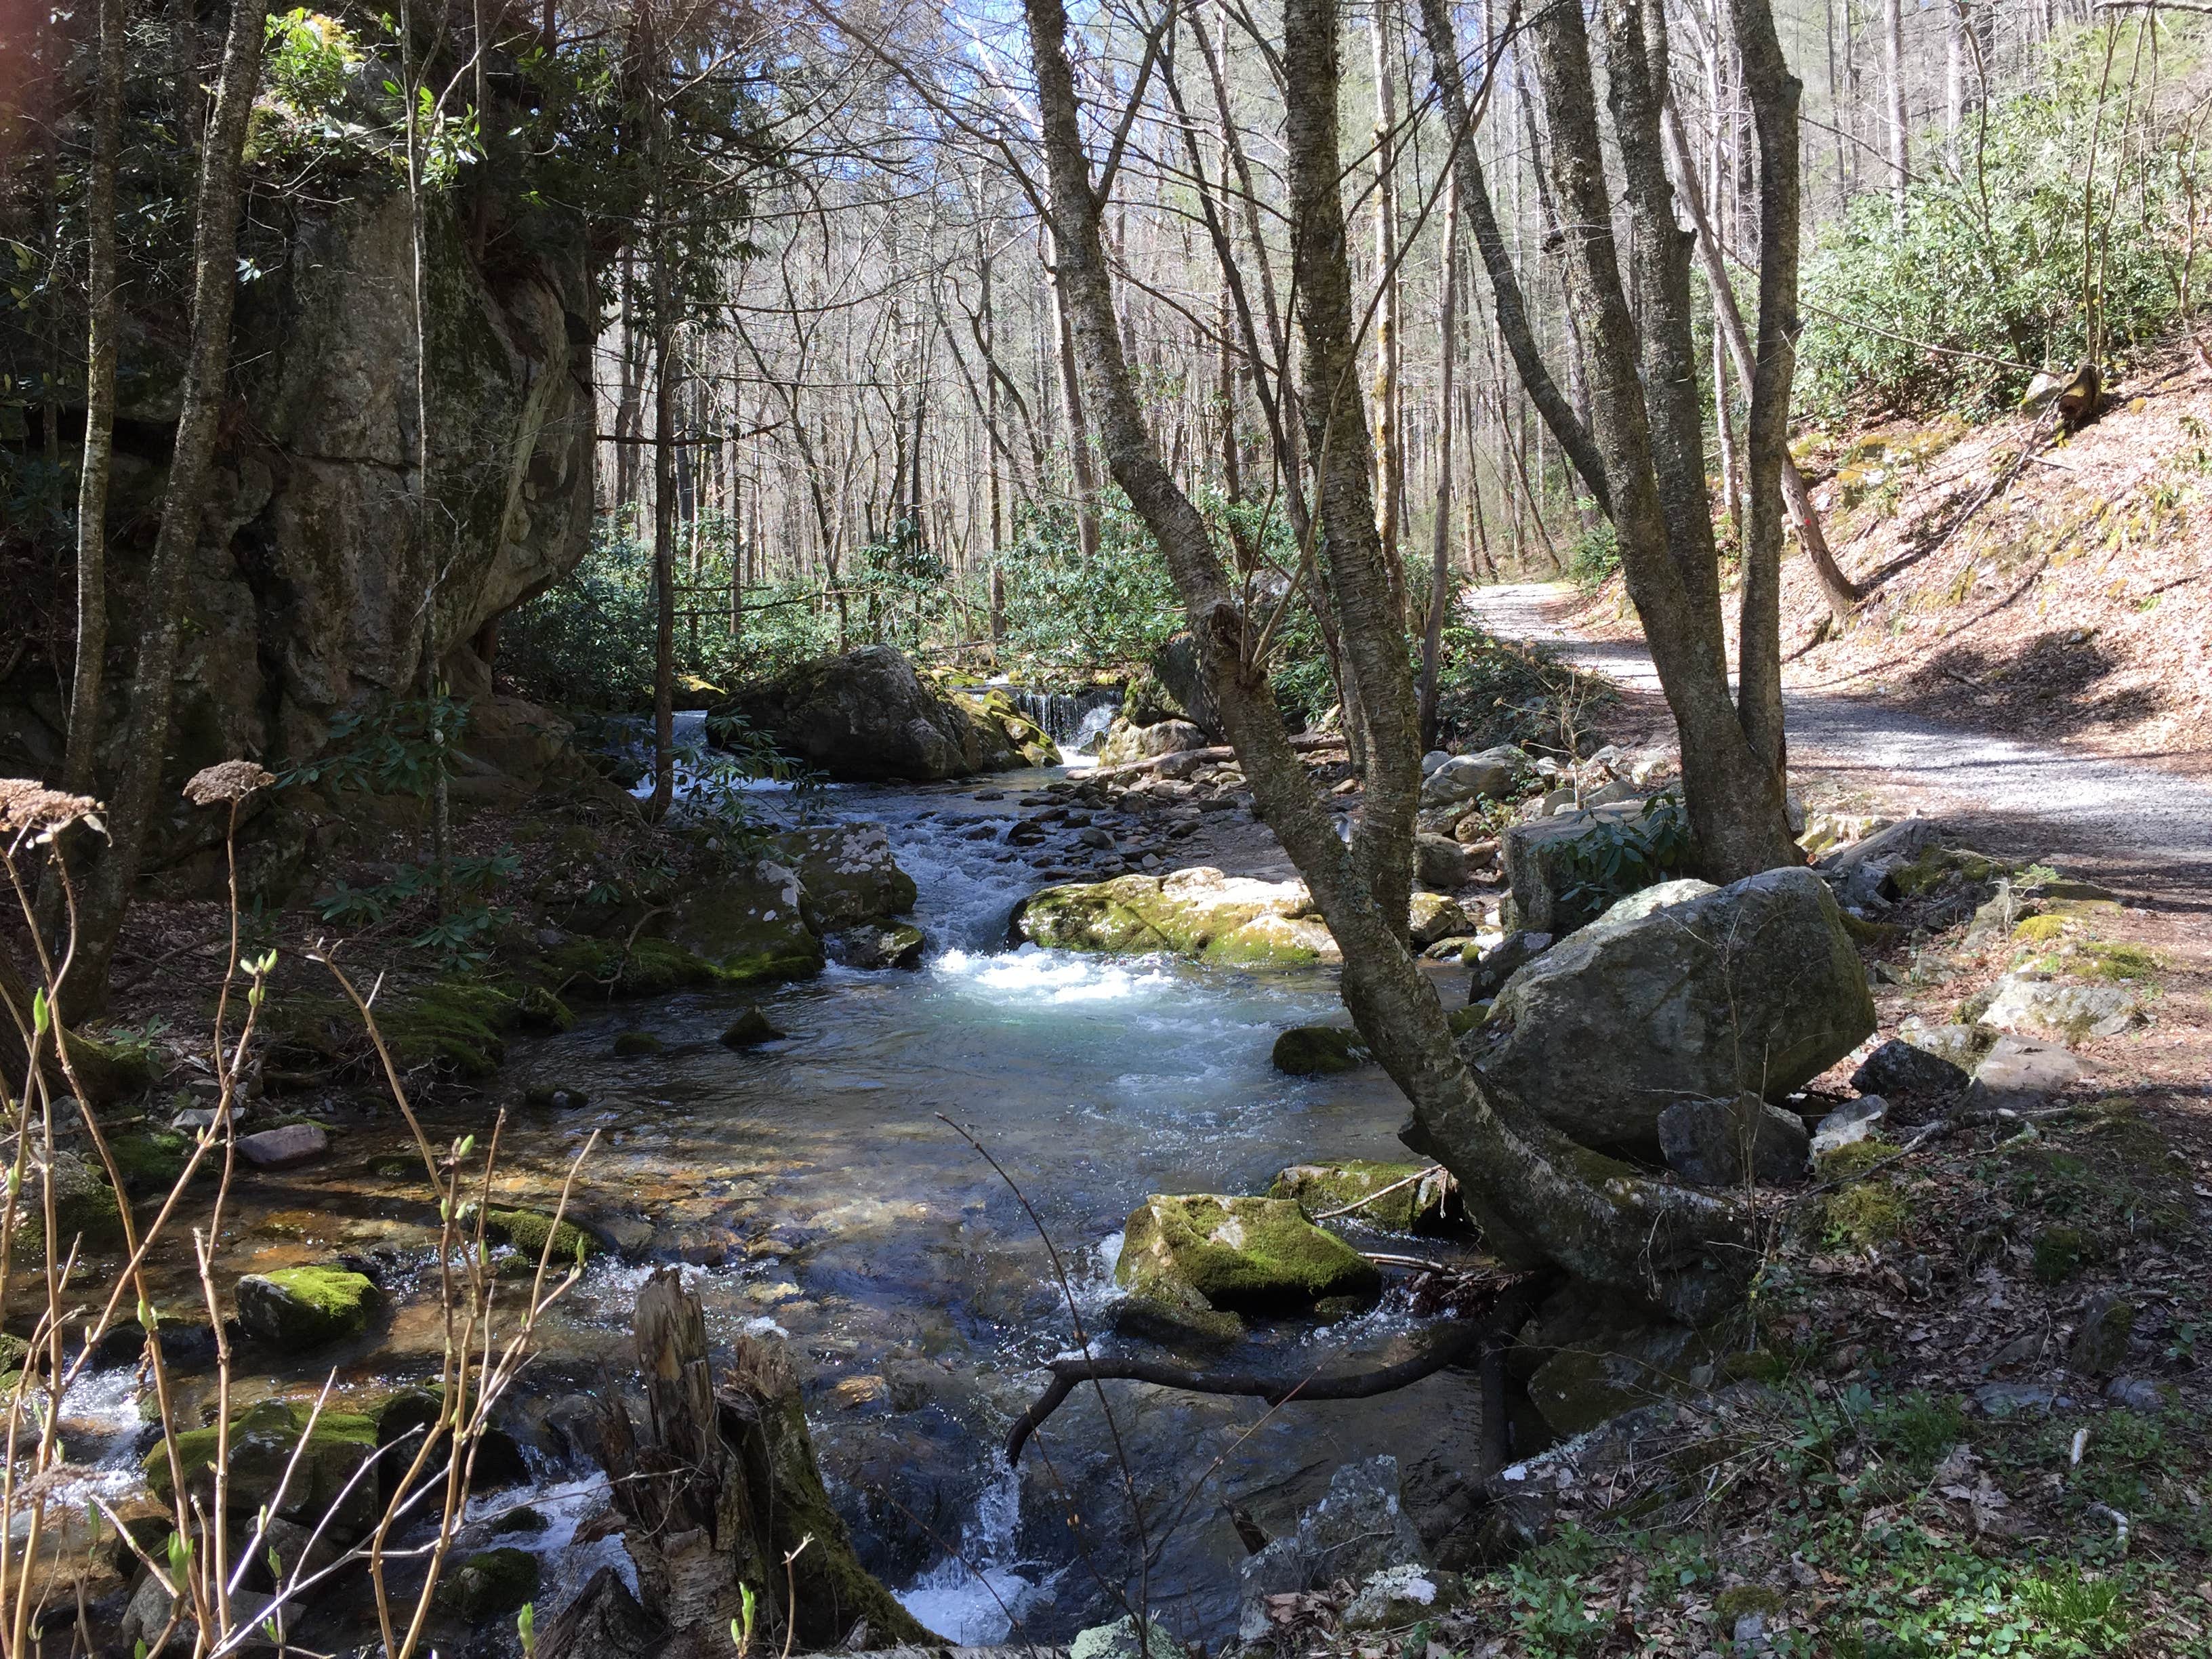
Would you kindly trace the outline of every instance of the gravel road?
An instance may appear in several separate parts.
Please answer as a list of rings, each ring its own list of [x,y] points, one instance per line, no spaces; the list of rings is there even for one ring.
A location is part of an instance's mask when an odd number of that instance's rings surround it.
[[[1887,708],[1877,700],[1786,691],[1794,776],[1802,785],[1825,775],[1866,786],[1922,811],[1952,818],[1966,836],[1984,835],[1990,851],[2018,849],[2096,872],[2146,898],[2199,908],[2212,900],[2212,788],[2148,765],[2091,756],[1934,721]],[[1657,696],[1659,684],[1649,653],[1641,645],[1577,640],[1559,620],[1571,608],[1571,591],[1549,584],[1516,584],[1477,589],[1471,603],[1479,620],[1502,636],[1557,642],[1577,662],[1612,677],[1628,691]]]

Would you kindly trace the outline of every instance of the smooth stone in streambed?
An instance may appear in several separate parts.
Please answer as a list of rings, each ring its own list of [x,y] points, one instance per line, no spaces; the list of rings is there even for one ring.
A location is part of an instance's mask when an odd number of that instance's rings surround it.
[[[1317,1076],[1348,1073],[1366,1063],[1370,1054],[1356,1030],[1333,1026],[1300,1026],[1284,1030],[1276,1040],[1272,1051],[1272,1062],[1277,1070],[1293,1076]]]
[[[240,1277],[234,1291],[240,1324],[247,1336],[274,1346],[292,1349],[316,1347],[364,1333],[380,1300],[376,1286],[365,1275],[335,1267],[301,1267]]]
[[[271,1169],[286,1167],[319,1158],[329,1151],[329,1138],[323,1129],[313,1124],[295,1123],[240,1137],[236,1143],[238,1152],[258,1168]]]
[[[614,1039],[610,1051],[615,1058],[637,1058],[659,1054],[665,1048],[661,1039],[651,1033],[639,1030],[620,1032]]]
[[[726,1047],[735,1049],[749,1048],[783,1039],[787,1034],[776,1028],[757,1007],[749,1007],[739,1013],[722,1032],[719,1040]]]

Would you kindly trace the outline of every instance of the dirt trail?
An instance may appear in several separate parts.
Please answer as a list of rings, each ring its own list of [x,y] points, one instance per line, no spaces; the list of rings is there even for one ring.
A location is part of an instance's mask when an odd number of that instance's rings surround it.
[[[1892,803],[1953,819],[1966,835],[1984,834],[1991,848],[2046,857],[2113,883],[2158,907],[2212,912],[2212,787],[2143,764],[2073,752],[2063,748],[1980,732],[1898,711],[1875,699],[1786,691],[1794,781],[1802,787],[1827,781],[1874,791]],[[1660,689],[1650,654],[1641,644],[1578,641],[1559,621],[1574,602],[1572,590],[1549,584],[1514,584],[1476,589],[1471,605],[1477,618],[1500,636],[1558,642],[1574,661],[1613,678],[1632,699],[1655,703]]]

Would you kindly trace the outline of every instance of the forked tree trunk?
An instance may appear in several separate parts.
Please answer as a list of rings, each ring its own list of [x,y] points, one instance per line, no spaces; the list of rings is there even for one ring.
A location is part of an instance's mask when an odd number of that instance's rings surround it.
[[[1610,98],[1625,177],[1644,319],[1641,331],[1632,317],[1614,240],[1587,35],[1579,8],[1547,8],[1528,31],[1552,135],[1550,160],[1561,214],[1569,301],[1583,315],[1595,382],[1610,390],[1593,408],[1625,574],[1681,738],[1686,799],[1705,874],[1723,882],[1802,860],[1787,830],[1782,771],[1769,738],[1779,738],[1778,626],[1763,601],[1745,625],[1770,635],[1746,641],[1747,709],[1758,712],[1757,727],[1739,719],[1728,670],[1704,459],[1698,357],[1691,325],[1686,245],[1678,230],[1661,147],[1661,103],[1652,69],[1665,63],[1657,15],[1637,0],[1606,0]],[[1793,300],[1796,251],[1765,243],[1779,207],[1762,215],[1761,265],[1778,273],[1787,260]],[[1752,478],[1752,517],[1771,509],[1777,457],[1770,453]],[[1738,9],[1765,12],[1765,0],[1738,0]],[[1782,319],[1761,317],[1761,338]]]
[[[231,321],[238,283],[236,251],[242,153],[264,53],[267,0],[234,0],[212,113],[204,136],[196,208],[191,342],[179,398],[180,411],[156,538],[144,591],[137,665],[125,717],[121,768],[105,817],[109,845],[91,869],[80,911],[77,951],[63,992],[64,1016],[72,1022],[104,1006],[110,965],[143,855],[167,750],[186,581],[195,556],[211,483],[229,360]]]
[[[1456,1052],[1441,1002],[1405,945],[1406,884],[1342,843],[1285,731],[1237,592],[1195,507],[1167,471],[1142,411],[1119,332],[1066,38],[1064,0],[1025,0],[1062,281],[1103,448],[1113,474],[1160,545],[1200,644],[1209,687],[1265,817],[1307,883],[1344,956],[1342,994],[1363,1036],[1414,1107],[1417,1139],[1451,1167],[1501,1256],[1522,1264],[1550,1260],[1589,1279],[1657,1299],[1692,1321],[1714,1316],[1739,1297],[1749,1265],[1741,1213],[1713,1194],[1654,1182],[1572,1145],[1476,1078]],[[1362,447],[1345,462],[1346,417],[1364,425],[1357,379],[1343,374],[1348,337],[1333,337],[1332,307],[1348,309],[1349,268],[1337,182],[1337,12],[1333,0],[1291,0],[1285,51],[1294,165],[1292,193],[1310,365],[1338,371],[1309,379],[1309,398],[1331,406],[1309,416],[1309,436],[1333,441],[1322,470],[1328,511],[1366,525],[1366,561],[1346,539],[1352,526],[1324,520],[1347,635],[1345,651],[1380,696],[1407,715],[1397,739],[1411,749],[1412,677],[1403,615],[1370,592],[1376,556]],[[1338,495],[1342,469],[1352,484]]]

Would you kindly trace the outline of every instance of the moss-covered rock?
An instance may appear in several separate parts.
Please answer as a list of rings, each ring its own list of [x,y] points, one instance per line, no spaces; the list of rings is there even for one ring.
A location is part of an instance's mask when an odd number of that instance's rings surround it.
[[[471,1555],[440,1585],[436,1599],[445,1610],[478,1626],[501,1616],[516,1612],[536,1595],[540,1578],[538,1557],[520,1548],[501,1547]]]
[[[1115,1271],[1115,1283],[1133,1294],[1176,1301],[1194,1295],[1216,1311],[1263,1312],[1299,1310],[1336,1296],[1370,1298],[1381,1290],[1380,1270],[1340,1239],[1310,1223],[1296,1203],[1280,1199],[1199,1194],[1151,1196],[1128,1217]]]
[[[1458,902],[1439,892],[1416,891],[1412,896],[1409,908],[1409,937],[1415,946],[1425,947],[1449,938],[1471,936],[1475,931],[1474,922]]]
[[[895,862],[884,827],[878,823],[821,824],[785,833],[770,842],[773,859],[797,873],[800,886],[799,903],[806,924],[815,931],[823,933],[865,921],[904,915],[912,910],[919,895],[914,880]]]
[[[614,1057],[622,1059],[647,1057],[662,1053],[665,1045],[659,1036],[650,1032],[633,1030],[618,1033],[613,1040],[610,1051]]]
[[[136,1199],[167,1194],[189,1164],[194,1137],[173,1130],[152,1130],[108,1136],[108,1149],[126,1194]],[[209,1179],[219,1170],[219,1158],[212,1155],[204,1159],[195,1178]]]
[[[517,1022],[526,1029],[544,1032],[563,1032],[574,1028],[576,1015],[559,996],[544,986],[526,986],[516,996],[515,1016]]]
[[[1394,1231],[1425,1231],[1440,1227],[1447,1221],[1453,1197],[1450,1179],[1439,1166],[1420,1164],[1346,1160],[1341,1162],[1295,1165],[1283,1170],[1270,1185],[1268,1197],[1294,1200],[1309,1217],[1358,1205],[1351,1218]]]
[[[1331,1026],[1298,1026],[1280,1032],[1272,1048],[1272,1062],[1276,1069],[1291,1075],[1309,1076],[1335,1074],[1356,1070],[1370,1058],[1358,1032],[1349,1028]]]
[[[822,942],[805,915],[805,890],[798,872],[782,863],[764,860],[682,894],[668,929],[671,939],[708,966],[708,978],[737,984],[769,983],[806,977],[819,972],[825,960]]]
[[[544,1257],[549,1239],[551,1243],[550,1263],[557,1269],[573,1262],[580,1262],[598,1253],[599,1245],[592,1235],[565,1218],[559,1220],[538,1211],[523,1209],[489,1210],[484,1216],[484,1234],[494,1242],[513,1245],[532,1266]]]
[[[121,1247],[124,1238],[121,1214],[116,1193],[90,1165],[73,1153],[57,1152],[51,1164],[55,1214],[64,1257],[73,1244],[94,1254]],[[28,1171],[18,1200],[18,1247],[27,1261],[44,1261],[44,1202],[40,1189],[41,1176],[35,1166]]]
[[[787,1035],[776,1027],[759,1008],[756,1006],[744,1009],[723,1031],[719,1040],[726,1047],[736,1049],[746,1049],[783,1039]]]
[[[374,1524],[380,1505],[377,1482],[365,1478],[344,1489],[377,1449],[376,1425],[369,1416],[325,1408],[314,1420],[313,1434],[306,1433],[311,1407],[306,1403],[270,1399],[257,1405],[231,1424],[226,1500],[232,1516],[251,1516],[274,1501],[281,1484],[284,1495],[276,1511],[284,1518],[313,1525],[330,1514],[331,1528],[341,1537],[356,1536]],[[173,1436],[175,1454],[189,1491],[206,1507],[212,1507],[217,1429],[205,1426]],[[166,1504],[174,1492],[168,1443],[155,1444],[141,1461],[152,1495]]]
[[[1100,883],[1054,886],[1034,894],[1018,911],[1012,927],[1016,939],[1072,951],[1118,953],[1165,951],[1238,967],[1299,966],[1341,959],[1302,882],[1275,883],[1225,876],[1218,869],[1200,866],[1157,876],[1127,876]]]
[[[641,937],[628,943],[593,939],[570,940],[545,952],[542,968],[562,998],[661,995],[681,989],[715,983],[720,978],[713,962],[685,945],[664,939]]]
[[[237,1281],[234,1292],[240,1326],[249,1337],[275,1347],[290,1350],[313,1348],[359,1335],[366,1330],[381,1300],[375,1285],[362,1274],[336,1267],[320,1266],[279,1269],[266,1274],[246,1274]]]

